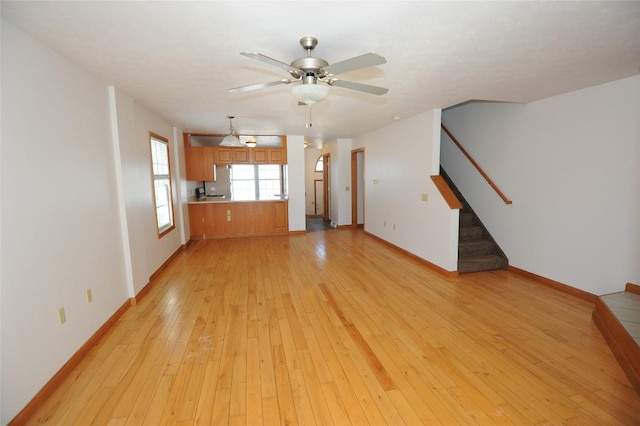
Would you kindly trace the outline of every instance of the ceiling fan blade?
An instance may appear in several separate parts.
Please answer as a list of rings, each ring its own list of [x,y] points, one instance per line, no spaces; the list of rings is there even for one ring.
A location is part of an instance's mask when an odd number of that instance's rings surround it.
[[[330,75],[335,75],[358,69],[384,64],[388,61],[383,56],[373,53],[368,53],[326,66],[323,71]]]
[[[258,53],[245,52],[241,52],[240,55],[255,59],[271,65],[285,70],[292,74],[300,75],[301,71],[297,68],[293,67],[290,65],[280,61]]]
[[[289,84],[297,80],[286,79],[282,79],[282,80],[263,83],[259,83],[235,88],[227,89],[231,93],[242,93],[250,91],[264,88],[279,85],[285,84]]]
[[[336,86],[344,88],[363,92],[375,95],[383,95],[387,93],[389,89],[381,87],[370,85],[353,82],[333,79],[327,83],[331,86]]]

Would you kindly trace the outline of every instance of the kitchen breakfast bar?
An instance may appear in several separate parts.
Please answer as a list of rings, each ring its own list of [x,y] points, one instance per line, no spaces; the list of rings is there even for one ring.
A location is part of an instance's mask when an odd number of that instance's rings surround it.
[[[288,233],[288,201],[286,197],[276,196],[263,199],[243,200],[224,199],[208,197],[188,202],[189,218],[192,240],[270,235],[283,235]]]

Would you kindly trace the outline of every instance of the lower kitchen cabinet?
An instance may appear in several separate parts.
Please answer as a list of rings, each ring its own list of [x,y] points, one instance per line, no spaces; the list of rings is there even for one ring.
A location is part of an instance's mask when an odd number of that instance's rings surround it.
[[[195,240],[213,238],[284,234],[288,233],[288,201],[277,201],[235,202],[193,203],[189,204],[189,215],[191,235],[191,239]]]

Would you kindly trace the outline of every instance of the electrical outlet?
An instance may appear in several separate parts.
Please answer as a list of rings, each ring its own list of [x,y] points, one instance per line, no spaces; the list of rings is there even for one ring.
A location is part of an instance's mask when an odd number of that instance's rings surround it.
[[[86,294],[87,303],[91,303],[93,299],[92,292],[91,288],[87,289]]]
[[[397,229],[396,228],[396,224],[393,224],[393,230]]]
[[[424,193],[421,196],[421,198],[423,202],[427,202],[428,200],[428,194]]]
[[[373,184],[379,184],[379,180],[378,179],[374,179],[373,182]]]
[[[59,324],[61,325],[65,323],[66,321],[66,316],[65,312],[64,307],[63,307],[58,310],[58,316]]]
[[[387,225],[387,221],[385,219],[384,223],[384,227],[388,226]]]
[[[349,186],[345,186],[345,191],[349,191],[350,189],[350,187]]]

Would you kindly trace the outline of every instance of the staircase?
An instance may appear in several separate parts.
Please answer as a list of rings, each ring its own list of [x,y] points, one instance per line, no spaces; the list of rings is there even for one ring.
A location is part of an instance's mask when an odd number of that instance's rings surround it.
[[[441,168],[440,172],[463,206],[460,212],[459,225],[458,262],[458,273],[467,273],[508,268],[508,259],[500,248],[496,243],[466,200],[445,172]]]
[[[606,295],[598,297],[592,317],[630,381],[636,392],[640,395],[640,286],[628,283],[625,291]]]

